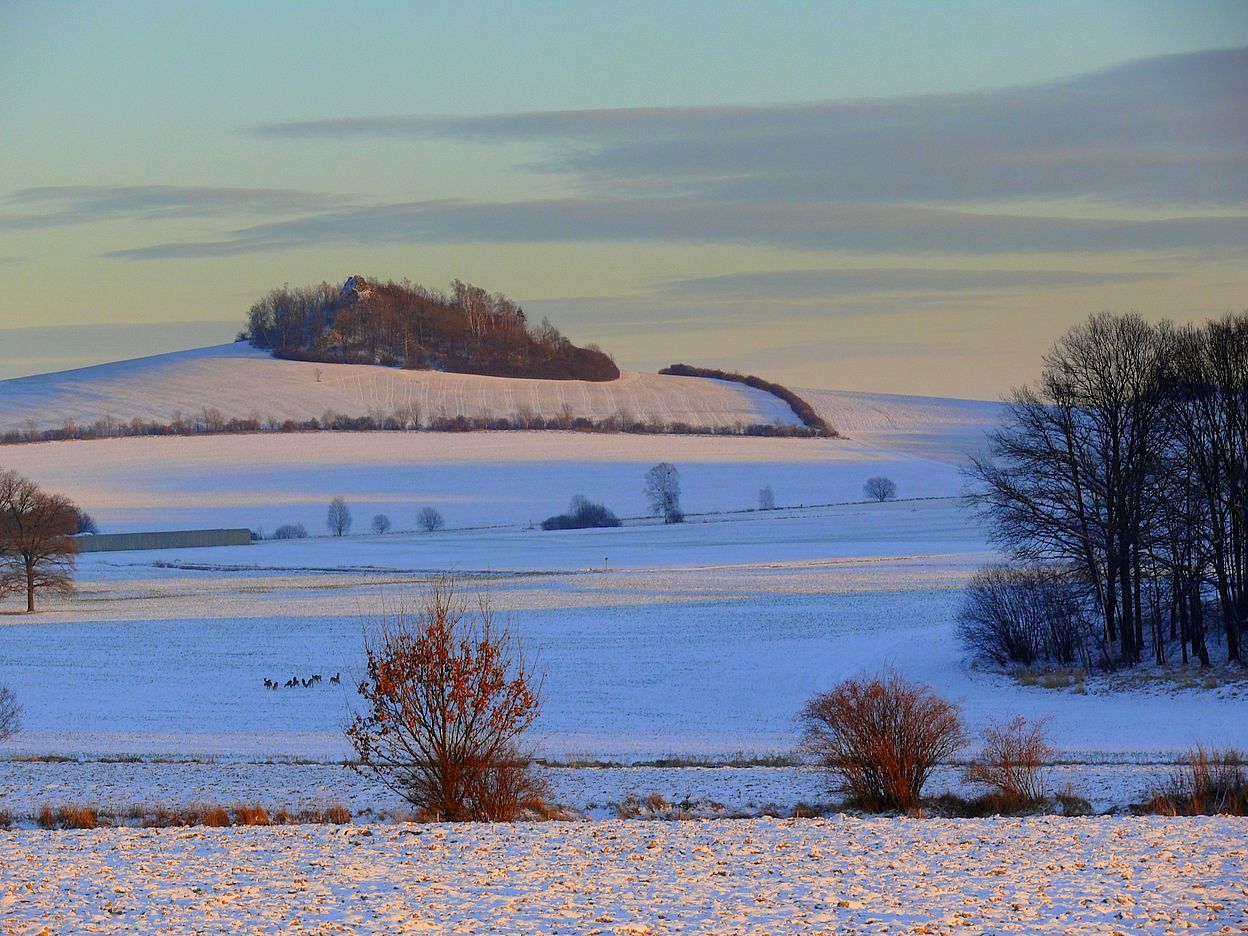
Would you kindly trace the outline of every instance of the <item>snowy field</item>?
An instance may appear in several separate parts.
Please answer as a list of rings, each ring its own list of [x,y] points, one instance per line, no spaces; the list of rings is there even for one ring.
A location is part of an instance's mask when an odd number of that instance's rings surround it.
[[[844,678],[889,665],[961,703],[973,728],[994,716],[1049,716],[1055,745],[1077,757],[1165,758],[1195,741],[1243,745],[1243,686],[1123,693],[1090,683],[1083,691],[1046,689],[969,667],[953,633],[961,586],[969,573],[991,555],[981,533],[951,499],[738,514],[673,527],[651,524],[596,531],[546,532],[521,528],[279,542],[220,549],[88,555],[81,562],[79,593],[34,616],[6,614],[0,635],[5,678],[26,705],[26,729],[9,746],[15,754],[342,758],[347,752],[341,733],[361,666],[363,630],[369,617],[416,602],[433,569],[456,568],[465,589],[484,588],[547,671],[544,711],[533,735],[543,757],[623,760],[790,752],[796,740],[793,716],[807,698]],[[324,675],[314,688],[266,690],[262,681]]]
[[[496,432],[492,433],[322,433],[98,440],[0,447],[0,465],[20,471],[48,489],[65,493],[94,515],[104,532],[229,526],[271,530],[284,523],[303,523],[312,534],[324,532],[328,499],[342,495],[352,507],[356,534],[365,532],[374,513],[387,513],[397,530],[413,530],[421,507],[436,506],[450,528],[534,523],[565,510],[574,493],[605,503],[622,517],[644,515],[643,478],[647,469],[661,461],[676,463],[681,473],[682,505],[688,513],[755,508],[760,487],[771,486],[780,507],[860,501],[863,482],[872,475],[885,474],[897,483],[900,497],[948,496],[961,490],[956,465],[861,442],[841,440],[592,435],[563,432]]]
[[[466,590],[482,589],[540,659],[546,674],[544,711],[532,735],[540,756],[560,763],[790,756],[797,740],[794,715],[813,693],[887,665],[960,703],[973,730],[995,717],[1046,717],[1065,764],[1061,780],[1102,808],[1128,803],[1159,777],[1156,768],[1195,741],[1248,747],[1244,683],[1225,678],[1212,690],[1165,682],[1143,691],[1114,691],[1099,681],[1051,690],[971,667],[954,637],[955,617],[967,575],[995,556],[983,532],[959,505],[959,462],[996,415],[992,404],[810,391],[853,438],[836,440],[584,435],[569,433],[338,433],[105,440],[10,446],[0,449],[0,462],[77,501],[108,531],[304,523],[313,537],[234,548],[93,554],[80,557],[77,595],[48,601],[34,617],[0,610],[0,675],[25,705],[24,731],[5,745],[0,798],[9,801],[186,802],[188,792],[216,787],[245,800],[247,783],[287,803],[347,799],[357,811],[381,811],[394,800],[371,798],[336,763],[349,753],[343,739],[369,618],[418,602],[432,575],[453,570]],[[741,812],[820,799],[823,780],[799,768],[659,775],[652,790]],[[624,795],[651,792],[635,772],[559,770],[555,787],[575,811],[601,817]],[[658,460],[678,465],[688,523],[669,527],[645,516],[642,476]],[[627,520],[619,530],[543,532],[534,524],[564,509],[573,493],[603,501]],[[356,518],[352,536],[321,536],[328,499],[345,496]],[[894,479],[902,499],[888,504],[861,503],[861,483],[877,473]],[[449,528],[435,534],[413,532],[416,511],[427,504],[442,510]],[[321,673],[314,688],[267,690],[262,682]],[[378,537],[363,532],[376,512],[388,513],[398,532]],[[774,488],[778,510],[754,510],[762,486]],[[112,388],[119,377],[107,369],[78,373]],[[206,363],[255,365],[244,350],[235,358],[208,355]],[[82,759],[73,764],[16,761],[29,757]],[[953,768],[940,782],[958,790]]]
[[[663,933],[1094,933],[1243,932],[1248,925],[1248,838],[1243,820],[1212,818],[1179,820],[1131,819],[859,820],[841,816],[833,820],[555,823],[490,826],[373,826],[158,830],[116,829],[67,833],[25,831],[0,835],[0,866],[12,872],[0,878],[0,911],[8,933],[86,932],[309,933],[375,932],[656,934]]]

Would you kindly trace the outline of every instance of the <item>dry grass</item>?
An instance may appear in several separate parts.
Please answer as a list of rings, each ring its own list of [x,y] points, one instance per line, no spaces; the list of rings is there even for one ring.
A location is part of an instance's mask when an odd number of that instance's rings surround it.
[[[1162,815],[1177,816],[1212,815],[1220,814],[1248,816],[1248,758],[1235,748],[1209,749],[1198,743],[1189,750],[1184,761],[1177,766],[1166,784],[1154,792],[1143,811]]]
[[[43,804],[35,817],[36,824],[42,829],[96,829],[99,825],[99,814],[96,807],[72,804],[62,806],[55,809],[47,804]]]
[[[209,827],[228,827],[230,824],[230,817],[227,811],[219,805],[204,806],[200,811],[198,817],[199,824]]]
[[[234,810],[234,817],[236,824],[246,826],[267,826],[271,824],[270,818],[264,807],[257,803],[255,804],[241,804],[236,806]]]

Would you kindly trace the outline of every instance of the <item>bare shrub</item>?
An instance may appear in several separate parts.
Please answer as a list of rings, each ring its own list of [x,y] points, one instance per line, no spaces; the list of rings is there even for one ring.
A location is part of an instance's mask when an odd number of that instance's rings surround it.
[[[378,514],[373,517],[371,525],[374,533],[380,535],[388,533],[392,526],[390,518],[384,514]]]
[[[867,499],[879,502],[883,502],[895,498],[897,491],[897,485],[890,479],[883,476],[877,476],[868,479],[863,488],[863,492]]]
[[[965,600],[958,614],[958,635],[969,653],[993,665],[1032,667],[1043,662],[1059,666],[1090,666],[1093,625],[1087,616],[1077,586],[1046,568],[991,565],[976,572],[968,583]]]
[[[285,524],[280,526],[274,531],[273,538],[277,540],[302,539],[307,537],[307,531],[303,524]]]
[[[427,532],[435,532],[443,528],[444,524],[444,519],[441,513],[435,507],[427,506],[420,511],[417,516],[417,521],[420,528]]]
[[[1021,714],[1005,724],[990,722],[982,731],[983,746],[965,770],[965,780],[970,783],[985,785],[991,789],[995,803],[1001,811],[1012,812],[1036,805],[1045,799],[1044,769],[1055,753],[1046,738],[1047,719],[1029,722]]]
[[[402,612],[379,619],[366,637],[366,675],[357,688],[365,703],[364,714],[357,714],[345,732],[359,758],[358,772],[382,783],[416,807],[421,818],[451,821],[505,821],[516,817],[527,801],[543,795],[542,783],[531,773],[529,753],[519,747],[520,738],[536,719],[540,706],[541,679],[531,658],[507,629],[496,627],[488,601],[480,596],[474,609],[456,591],[452,579],[435,582],[418,614]]]
[[[1198,744],[1188,750],[1185,759],[1173,772],[1168,782],[1154,793],[1146,807],[1147,811],[1163,815],[1183,816],[1226,814],[1240,816],[1248,815],[1248,759],[1238,750],[1231,748],[1220,750],[1207,748]]]
[[[0,685],[0,742],[4,741],[15,735],[20,729],[21,706],[17,703],[16,697],[12,691],[6,687]]]
[[[758,509],[766,511],[775,509],[776,505],[775,495],[772,487],[768,485],[759,490],[757,499],[758,505]]]
[[[910,683],[894,672],[888,671],[871,678],[849,679],[809,700],[797,718],[803,729],[802,749],[814,755],[835,778],[837,789],[848,796],[854,804],[869,811],[917,809],[925,782],[938,762],[953,755],[966,741],[958,706],[943,699],[926,686]]]
[[[621,526],[621,521],[613,512],[601,504],[592,502],[582,495],[575,495],[571,500],[568,511],[564,514],[550,517],[543,521],[540,527],[544,530],[555,530],[601,528],[612,528]]]

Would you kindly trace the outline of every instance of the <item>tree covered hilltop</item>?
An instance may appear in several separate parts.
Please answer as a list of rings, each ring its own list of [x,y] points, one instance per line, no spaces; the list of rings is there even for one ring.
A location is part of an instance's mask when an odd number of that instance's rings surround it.
[[[610,356],[595,345],[575,346],[547,320],[532,325],[521,307],[505,296],[454,279],[447,293],[408,282],[376,281],[353,275],[340,287],[327,283],[301,288],[282,287],[269,292],[251,307],[244,336],[252,345],[287,359],[340,363],[377,364],[491,376],[570,380],[611,381],[621,374]]]

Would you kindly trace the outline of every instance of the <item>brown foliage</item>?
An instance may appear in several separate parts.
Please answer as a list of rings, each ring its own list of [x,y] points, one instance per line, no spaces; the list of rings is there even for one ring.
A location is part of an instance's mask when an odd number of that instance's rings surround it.
[[[1185,761],[1174,771],[1168,784],[1155,792],[1146,807],[1147,811],[1163,815],[1206,815],[1225,814],[1241,816],[1248,815],[1248,759],[1240,751],[1230,748],[1219,751],[1198,744],[1188,750]]]
[[[837,788],[863,809],[874,811],[917,809],[927,777],[940,760],[948,758],[966,742],[958,707],[936,695],[929,687],[910,683],[892,671],[867,679],[851,679],[811,699],[797,717],[803,728],[802,749],[813,754],[837,779]]]
[[[35,611],[35,593],[40,589],[63,593],[72,590],[73,559],[78,547],[72,536],[77,530],[80,511],[65,497],[47,494],[31,481],[12,471],[0,471],[0,599],[9,593],[25,591],[28,612]]]
[[[964,771],[967,782],[986,785],[991,788],[996,807],[1003,811],[1016,811],[1041,802],[1045,797],[1044,768],[1055,752],[1045,738],[1046,719],[1029,723],[1022,715],[1005,724],[991,723],[982,731],[983,746]]]
[[[413,804],[424,818],[452,821],[507,821],[516,817],[527,799],[540,798],[544,790],[530,772],[529,755],[517,746],[520,738],[536,719],[540,706],[541,679],[532,660],[506,629],[496,629],[488,602],[482,599],[471,610],[449,579],[436,582],[418,614],[399,613],[381,619],[366,640],[366,675],[357,688],[366,705],[345,731],[359,758],[359,772],[378,780]]]

